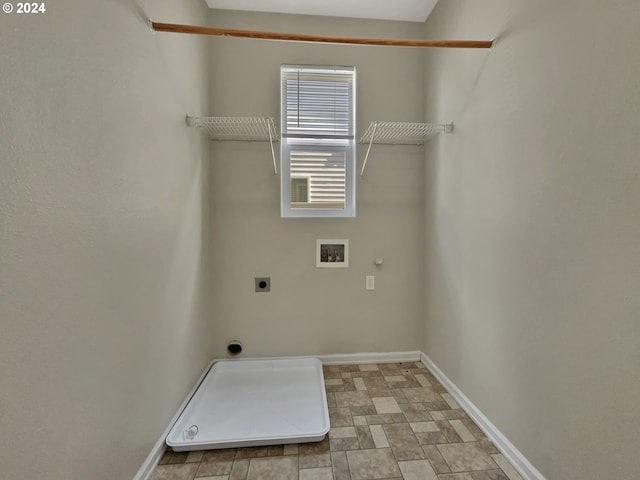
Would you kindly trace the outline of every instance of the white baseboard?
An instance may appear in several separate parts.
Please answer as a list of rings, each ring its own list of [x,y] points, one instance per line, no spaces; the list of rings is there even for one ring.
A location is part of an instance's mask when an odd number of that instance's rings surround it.
[[[368,352],[349,354],[336,354],[297,356],[263,357],[233,357],[214,360],[214,362],[222,360],[242,361],[247,360],[275,360],[279,359],[316,358],[320,360],[325,365],[367,364],[378,363],[390,363],[403,362],[420,361],[422,352],[418,351],[408,351],[406,352],[386,352],[380,353],[372,352]]]
[[[525,480],[545,480],[545,478],[507,438],[471,401],[435,364],[430,358],[421,352],[421,361],[442,384],[453,397],[461,407],[474,421],[501,452],[507,460],[508,459]]]
[[[165,440],[171,429],[183,411],[210,369],[216,361],[212,361],[203,372],[193,388],[186,397],[169,423],[167,427],[158,440],[134,477],[133,480],[147,480],[150,476],[166,449]]]
[[[326,365],[351,364],[388,363],[421,361],[421,351],[409,351],[407,352],[364,353],[348,354],[342,354],[320,355],[316,356]]]

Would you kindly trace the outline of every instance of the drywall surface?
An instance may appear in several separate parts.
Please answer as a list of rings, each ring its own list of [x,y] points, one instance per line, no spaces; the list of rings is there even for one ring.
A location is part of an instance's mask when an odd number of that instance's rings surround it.
[[[637,478],[640,462],[637,452],[640,444],[640,242],[640,135],[640,57],[636,51],[640,41],[640,4],[636,1],[471,1],[449,0],[439,3],[426,25],[427,38],[499,38],[491,52],[431,51],[426,54],[426,117],[455,121],[455,133],[431,143],[426,155],[426,249],[427,263],[425,352],[549,480],[598,480],[606,478]]]
[[[199,38],[151,33],[145,16],[195,24],[207,13],[202,1],[148,1],[144,12],[136,1],[46,1],[46,14],[0,14],[0,286],[0,477],[51,480],[132,478],[208,361],[210,336],[205,297],[207,234],[208,146],[199,133],[185,127],[184,114],[207,107],[208,98],[206,42]]]
[[[274,175],[269,144],[217,142],[212,149],[212,200],[213,315],[217,334],[216,355],[226,355],[226,340],[241,339],[246,356],[297,355],[415,350],[421,343],[422,321],[424,220],[423,209],[424,160],[421,147],[373,147],[364,177],[356,179],[357,218],[329,219],[284,219],[280,217],[280,177]],[[423,116],[423,55],[420,50],[341,46],[225,38],[213,39],[212,67],[213,115],[273,117],[280,131],[280,64],[349,65],[357,67],[357,136],[361,135],[369,122],[382,120],[421,121]],[[420,37],[422,24],[256,14],[213,11],[210,24],[220,27],[351,36]],[[316,238],[345,238],[350,240],[349,269],[315,268]],[[254,277],[271,277],[271,293],[254,293]],[[365,291],[365,275],[376,275],[376,291]],[[359,174],[366,148],[359,144],[357,153]],[[381,269],[373,264],[376,257],[384,258]]]

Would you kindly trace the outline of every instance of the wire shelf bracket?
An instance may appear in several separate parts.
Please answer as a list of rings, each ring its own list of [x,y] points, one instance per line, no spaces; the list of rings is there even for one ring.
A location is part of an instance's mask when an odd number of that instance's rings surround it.
[[[453,130],[453,123],[445,124],[417,123],[418,122],[371,122],[371,123],[359,141],[360,145],[368,143],[368,146],[361,172],[361,176],[363,176],[372,146],[374,144],[409,145],[424,145],[426,139],[431,136],[443,133],[451,133]]]
[[[277,176],[277,165],[273,143],[279,141],[280,138],[276,130],[273,118],[259,117],[199,117],[187,115],[186,122],[188,126],[197,127],[206,131],[212,140],[223,141],[266,141],[270,143],[274,172]]]

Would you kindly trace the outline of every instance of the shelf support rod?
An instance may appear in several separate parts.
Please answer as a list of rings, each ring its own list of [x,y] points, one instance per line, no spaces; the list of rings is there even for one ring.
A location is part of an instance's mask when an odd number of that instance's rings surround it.
[[[430,40],[408,39],[371,38],[333,36],[326,36],[305,34],[229,29],[200,26],[155,22],[151,21],[152,30],[166,32],[209,35],[259,39],[339,44],[371,45],[397,47],[427,47],[450,48],[468,48],[489,49],[493,47],[494,40]]]
[[[273,144],[273,139],[271,129],[271,122],[268,122],[267,125],[268,126],[269,140],[271,149],[273,164],[274,169],[274,173],[277,177],[278,172],[277,171],[277,167],[274,149]]]
[[[378,123],[377,122],[373,124],[373,129],[371,137],[364,161],[361,171],[361,176],[363,176],[366,166],[366,165],[369,155],[374,139]]]

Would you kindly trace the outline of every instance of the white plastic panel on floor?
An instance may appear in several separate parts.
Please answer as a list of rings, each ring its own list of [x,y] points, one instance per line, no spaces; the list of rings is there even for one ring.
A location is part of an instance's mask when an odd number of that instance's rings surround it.
[[[166,443],[176,451],[183,451],[312,442],[323,440],[330,427],[321,360],[314,358],[287,358],[271,360],[250,360],[220,361],[214,364],[167,436]]]

